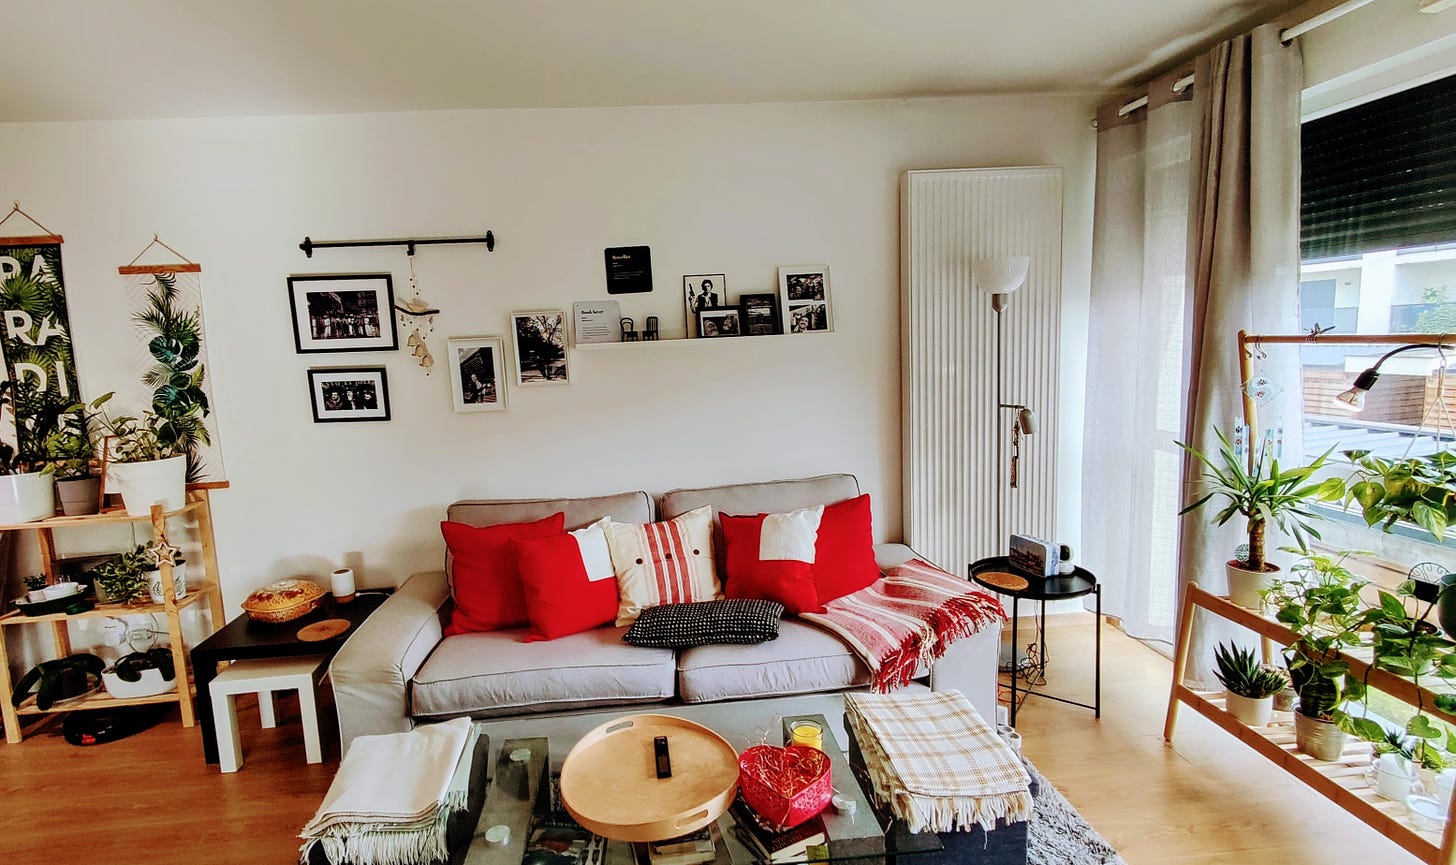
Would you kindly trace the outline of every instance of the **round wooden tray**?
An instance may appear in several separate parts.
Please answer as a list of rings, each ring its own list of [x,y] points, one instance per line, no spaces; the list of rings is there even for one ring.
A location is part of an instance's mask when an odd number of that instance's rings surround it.
[[[589,732],[570,750],[562,766],[559,785],[561,800],[567,811],[588,830],[613,840],[641,842],[662,840],[694,832],[718,818],[730,806],[738,785],[739,772],[736,751],[723,737],[696,723],[670,715],[642,714],[617,718]],[[656,736],[668,738],[672,777],[657,779],[654,742]]]
[[[1029,586],[1028,581],[1023,577],[1006,572],[993,570],[980,573],[977,577],[980,582],[1000,588],[1010,592],[1025,591]]]

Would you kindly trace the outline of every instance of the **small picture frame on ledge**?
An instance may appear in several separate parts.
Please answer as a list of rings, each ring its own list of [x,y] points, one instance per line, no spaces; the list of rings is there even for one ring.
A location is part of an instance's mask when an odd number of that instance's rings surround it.
[[[780,292],[783,303],[782,319],[784,332],[791,334],[821,332],[832,332],[833,328],[828,273],[827,266],[817,265],[779,267]]]
[[[706,309],[724,307],[728,305],[725,274],[692,274],[683,276],[684,298],[689,339],[698,336],[700,332],[695,331],[698,311]]]
[[[698,333],[701,338],[737,337],[742,334],[740,311],[739,307],[717,307],[702,309],[697,312]]]
[[[388,421],[390,416],[386,369],[382,367],[352,367],[348,368],[316,368],[307,370],[315,423],[337,422]]]
[[[755,293],[740,296],[741,322],[743,334],[748,336],[769,335],[780,333],[780,323],[778,309],[777,296],[772,293]]]

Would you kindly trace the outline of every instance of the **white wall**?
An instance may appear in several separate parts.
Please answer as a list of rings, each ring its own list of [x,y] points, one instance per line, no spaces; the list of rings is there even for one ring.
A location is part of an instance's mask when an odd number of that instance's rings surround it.
[[[0,125],[0,200],[15,200],[65,238],[64,267],[83,392],[134,388],[125,353],[130,339],[117,265],[127,263],[154,233],[202,265],[212,378],[230,489],[214,495],[217,538],[229,611],[252,589],[273,579],[351,564],[367,585],[393,584],[442,560],[438,521],[454,498],[573,495],[704,485],[849,470],[873,494],[877,535],[897,539],[900,529],[897,179],[903,169],[1048,164],[1066,169],[1065,286],[1069,340],[1083,338],[1091,232],[1094,100],[1082,97],[1002,96],[842,103],[560,110],[512,110],[210,120]],[[623,298],[624,315],[660,314],[666,337],[682,333],[681,274],[726,271],[730,293],[773,290],[779,264],[829,264],[836,334],[765,340],[706,342],[571,354],[571,386],[510,390],[508,413],[452,414],[443,337],[507,333],[509,312],[605,297],[601,249],[630,243],[652,246],[655,291]],[[284,277],[292,273],[391,270],[398,294],[409,291],[403,251],[321,251],[308,261],[296,247],[306,234],[318,239],[471,234],[490,228],[499,240],[493,255],[477,247],[423,249],[416,262],[423,294],[444,311],[431,344],[442,364],[427,378],[406,352],[300,356],[294,351]],[[386,364],[394,419],[387,423],[313,424],[304,372],[313,365]],[[1057,433],[1075,451],[1082,430],[1067,428]],[[1067,496],[1068,532],[1075,532],[1076,497]],[[1063,475],[1073,486],[1081,469],[1069,458]]]

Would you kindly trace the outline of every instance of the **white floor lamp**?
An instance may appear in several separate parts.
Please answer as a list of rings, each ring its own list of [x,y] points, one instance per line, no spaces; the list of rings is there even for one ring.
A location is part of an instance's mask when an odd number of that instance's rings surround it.
[[[1012,436],[1029,435],[1036,431],[1035,413],[1025,405],[1004,402],[1002,369],[1003,355],[1002,330],[1002,314],[1010,299],[1010,295],[1024,283],[1028,274],[1030,258],[1026,256],[975,259],[971,265],[973,282],[980,291],[991,295],[992,307],[996,315],[995,413],[996,469],[996,529],[994,537],[998,546],[1007,544],[1003,523],[1002,487],[1003,457],[999,426],[1000,411],[1008,408],[1018,410]],[[1016,475],[1013,471],[1012,486],[1016,486]]]

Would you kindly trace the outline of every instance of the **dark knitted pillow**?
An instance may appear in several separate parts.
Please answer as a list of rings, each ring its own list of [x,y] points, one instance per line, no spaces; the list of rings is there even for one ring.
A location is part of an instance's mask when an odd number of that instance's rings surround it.
[[[637,646],[669,648],[684,648],[714,643],[741,644],[757,643],[776,638],[784,608],[779,602],[757,599],[727,599],[711,601],[660,605],[645,609],[623,636],[624,641]]]

